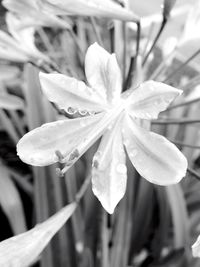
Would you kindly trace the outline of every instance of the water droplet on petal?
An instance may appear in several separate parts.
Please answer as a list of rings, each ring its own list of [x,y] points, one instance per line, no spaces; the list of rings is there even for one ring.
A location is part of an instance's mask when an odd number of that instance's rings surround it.
[[[72,161],[78,157],[79,157],[79,153],[78,149],[76,149],[72,151],[69,156],[69,161]]]
[[[95,111],[89,111],[89,113],[88,111],[89,115],[93,116],[94,114],[95,116]]]
[[[129,146],[130,142],[129,139],[125,139],[124,142],[125,145],[128,146]]]
[[[146,111],[145,116],[150,119],[151,119],[151,114],[147,112]]]
[[[117,165],[117,169],[116,169],[118,173],[122,174],[126,174],[127,170],[127,168],[125,164],[120,163],[120,164]]]
[[[81,121],[80,122],[80,126],[85,127],[86,126],[86,122],[87,121],[83,120]]]
[[[68,107],[67,112],[68,114],[73,115],[77,112],[77,110],[71,107]]]
[[[88,113],[87,110],[78,110],[78,112],[80,115],[84,116]]]
[[[92,165],[92,167],[98,168],[99,166],[99,160],[102,154],[102,151],[98,150],[95,154],[93,158]]]
[[[155,102],[155,104],[156,106],[162,103],[162,99],[160,98],[158,98]]]
[[[129,153],[130,157],[136,157],[138,154],[138,150],[137,149],[133,149],[130,153],[130,155]]]
[[[99,165],[99,162],[95,159],[94,161],[93,159],[92,166],[93,167],[97,169]]]

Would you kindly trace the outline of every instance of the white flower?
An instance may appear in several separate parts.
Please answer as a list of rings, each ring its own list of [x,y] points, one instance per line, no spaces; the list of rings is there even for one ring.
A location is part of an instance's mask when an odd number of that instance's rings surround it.
[[[127,21],[136,21],[139,19],[138,16],[129,10],[120,6],[120,5],[111,0],[42,0],[43,4],[54,10],[54,13],[58,15],[70,15],[89,16],[93,16],[104,17],[113,19],[117,19]]]
[[[49,60],[47,56],[46,56],[37,49],[34,43],[34,34],[35,30],[31,27],[27,28],[21,28],[20,26],[22,22],[22,18],[19,18],[11,13],[8,12],[6,16],[6,20],[8,28],[9,31],[11,35],[5,32],[0,30],[0,58],[2,59],[20,62],[25,62],[31,60],[43,60],[48,62]]]
[[[53,11],[46,9],[45,5],[39,0],[33,0],[29,1],[25,0],[3,0],[2,4],[5,7],[11,12],[12,12],[20,16],[23,21],[23,25],[20,26],[23,27],[28,27],[33,26],[31,27],[40,26],[55,27],[68,28],[69,30],[70,26],[69,23],[53,14]]]
[[[200,236],[198,236],[197,240],[195,242],[192,246],[192,251],[193,257],[200,257]]]
[[[144,82],[137,88],[132,88],[121,95],[121,88],[122,80],[120,70],[114,54],[110,54],[96,43],[88,48],[85,61],[85,71],[89,86],[83,82],[61,74],[48,74],[40,73],[40,79],[43,91],[49,100],[68,112],[73,113],[77,112],[89,115],[81,118],[63,120],[45,124],[26,134],[19,142],[17,148],[19,157],[26,163],[38,166],[45,166],[60,161],[66,163],[65,171],[102,135],[100,146],[93,159],[92,176],[93,191],[108,212],[112,214],[117,204],[124,195],[126,187],[127,173],[125,149],[133,165],[142,177],[153,183],[161,185],[168,185],[178,183],[185,175],[187,167],[187,160],[177,148],[165,138],[142,127],[140,121],[146,121],[157,118],[159,112],[165,110],[171,101],[181,93],[181,91],[162,83],[151,81]]]

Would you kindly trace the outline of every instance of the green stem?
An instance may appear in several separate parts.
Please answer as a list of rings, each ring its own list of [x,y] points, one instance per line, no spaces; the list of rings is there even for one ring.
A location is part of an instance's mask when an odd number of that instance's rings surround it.
[[[168,20],[164,17],[161,24],[160,28],[152,44],[152,45],[144,58],[142,64],[143,67],[147,61],[148,58],[154,48],[157,43],[157,42],[159,39],[165,27]]]
[[[194,170],[188,167],[187,170],[187,172],[194,176],[194,178],[195,178],[200,181],[200,174]]]
[[[182,103],[175,105],[173,105],[167,108],[166,111],[167,111],[177,108],[190,105],[191,104],[193,104],[200,101],[200,97],[196,98],[192,100],[186,101]]]
[[[102,39],[99,31],[98,26],[95,20],[95,18],[91,17],[90,18],[91,24],[95,35],[98,43],[103,47],[104,47]]]
[[[152,124],[156,125],[157,124],[162,124],[160,125],[167,124],[173,124],[171,125],[176,124],[174,125],[179,124],[189,124],[200,123],[200,120],[196,119],[197,120],[193,119],[195,120],[187,119],[180,119],[178,120],[175,119],[171,120],[158,120],[152,121]]]
[[[198,146],[187,144],[179,141],[173,140],[169,140],[176,145],[187,147],[193,149],[200,149],[200,146]]]
[[[137,23],[137,31],[136,48],[136,53],[135,57],[132,56],[130,60],[130,64],[128,73],[127,78],[125,82],[123,87],[123,91],[127,90],[131,85],[133,78],[134,72],[137,65],[137,61],[139,53],[140,47],[141,28],[141,25],[139,20]]]
[[[200,49],[199,49],[191,56],[182,64],[176,69],[168,75],[168,77],[162,82],[166,83],[168,81],[178,73],[187,65],[189,65],[187,64],[191,62],[189,61],[192,61],[196,56],[200,54]]]

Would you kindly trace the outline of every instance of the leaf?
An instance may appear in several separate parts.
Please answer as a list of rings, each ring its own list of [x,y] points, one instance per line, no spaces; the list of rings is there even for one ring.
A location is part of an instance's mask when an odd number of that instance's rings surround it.
[[[0,82],[9,81],[17,77],[17,76],[20,72],[19,68],[13,66],[7,65],[1,65],[0,68]]]
[[[21,199],[18,191],[15,185],[9,175],[9,174],[6,169],[3,165],[0,165],[0,204],[9,221],[13,231],[15,235],[23,232],[27,230],[26,225],[23,207]]]
[[[173,230],[174,236],[174,245],[178,250],[178,248],[187,247],[189,243],[189,225],[188,216],[185,199],[184,200],[183,192],[179,184],[171,186],[165,187],[168,198],[169,203],[171,210],[173,226],[174,226],[174,232]]]
[[[4,109],[13,110],[23,110],[24,108],[24,104],[23,100],[19,97],[9,94],[0,94],[0,108]]]
[[[59,211],[44,222],[35,226],[34,228],[24,233],[14,237],[8,239],[0,243],[0,266],[3,267],[13,266],[14,267],[26,267],[33,263],[59,229],[63,226],[73,213],[76,208],[76,203],[73,203],[66,206]]]

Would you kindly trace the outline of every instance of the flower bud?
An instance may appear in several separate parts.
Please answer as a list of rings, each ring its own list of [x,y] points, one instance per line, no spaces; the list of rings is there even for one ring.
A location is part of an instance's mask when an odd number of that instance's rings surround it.
[[[171,10],[172,10],[176,2],[176,0],[164,0],[163,9],[163,15],[164,19],[168,20],[167,19],[169,18]]]

